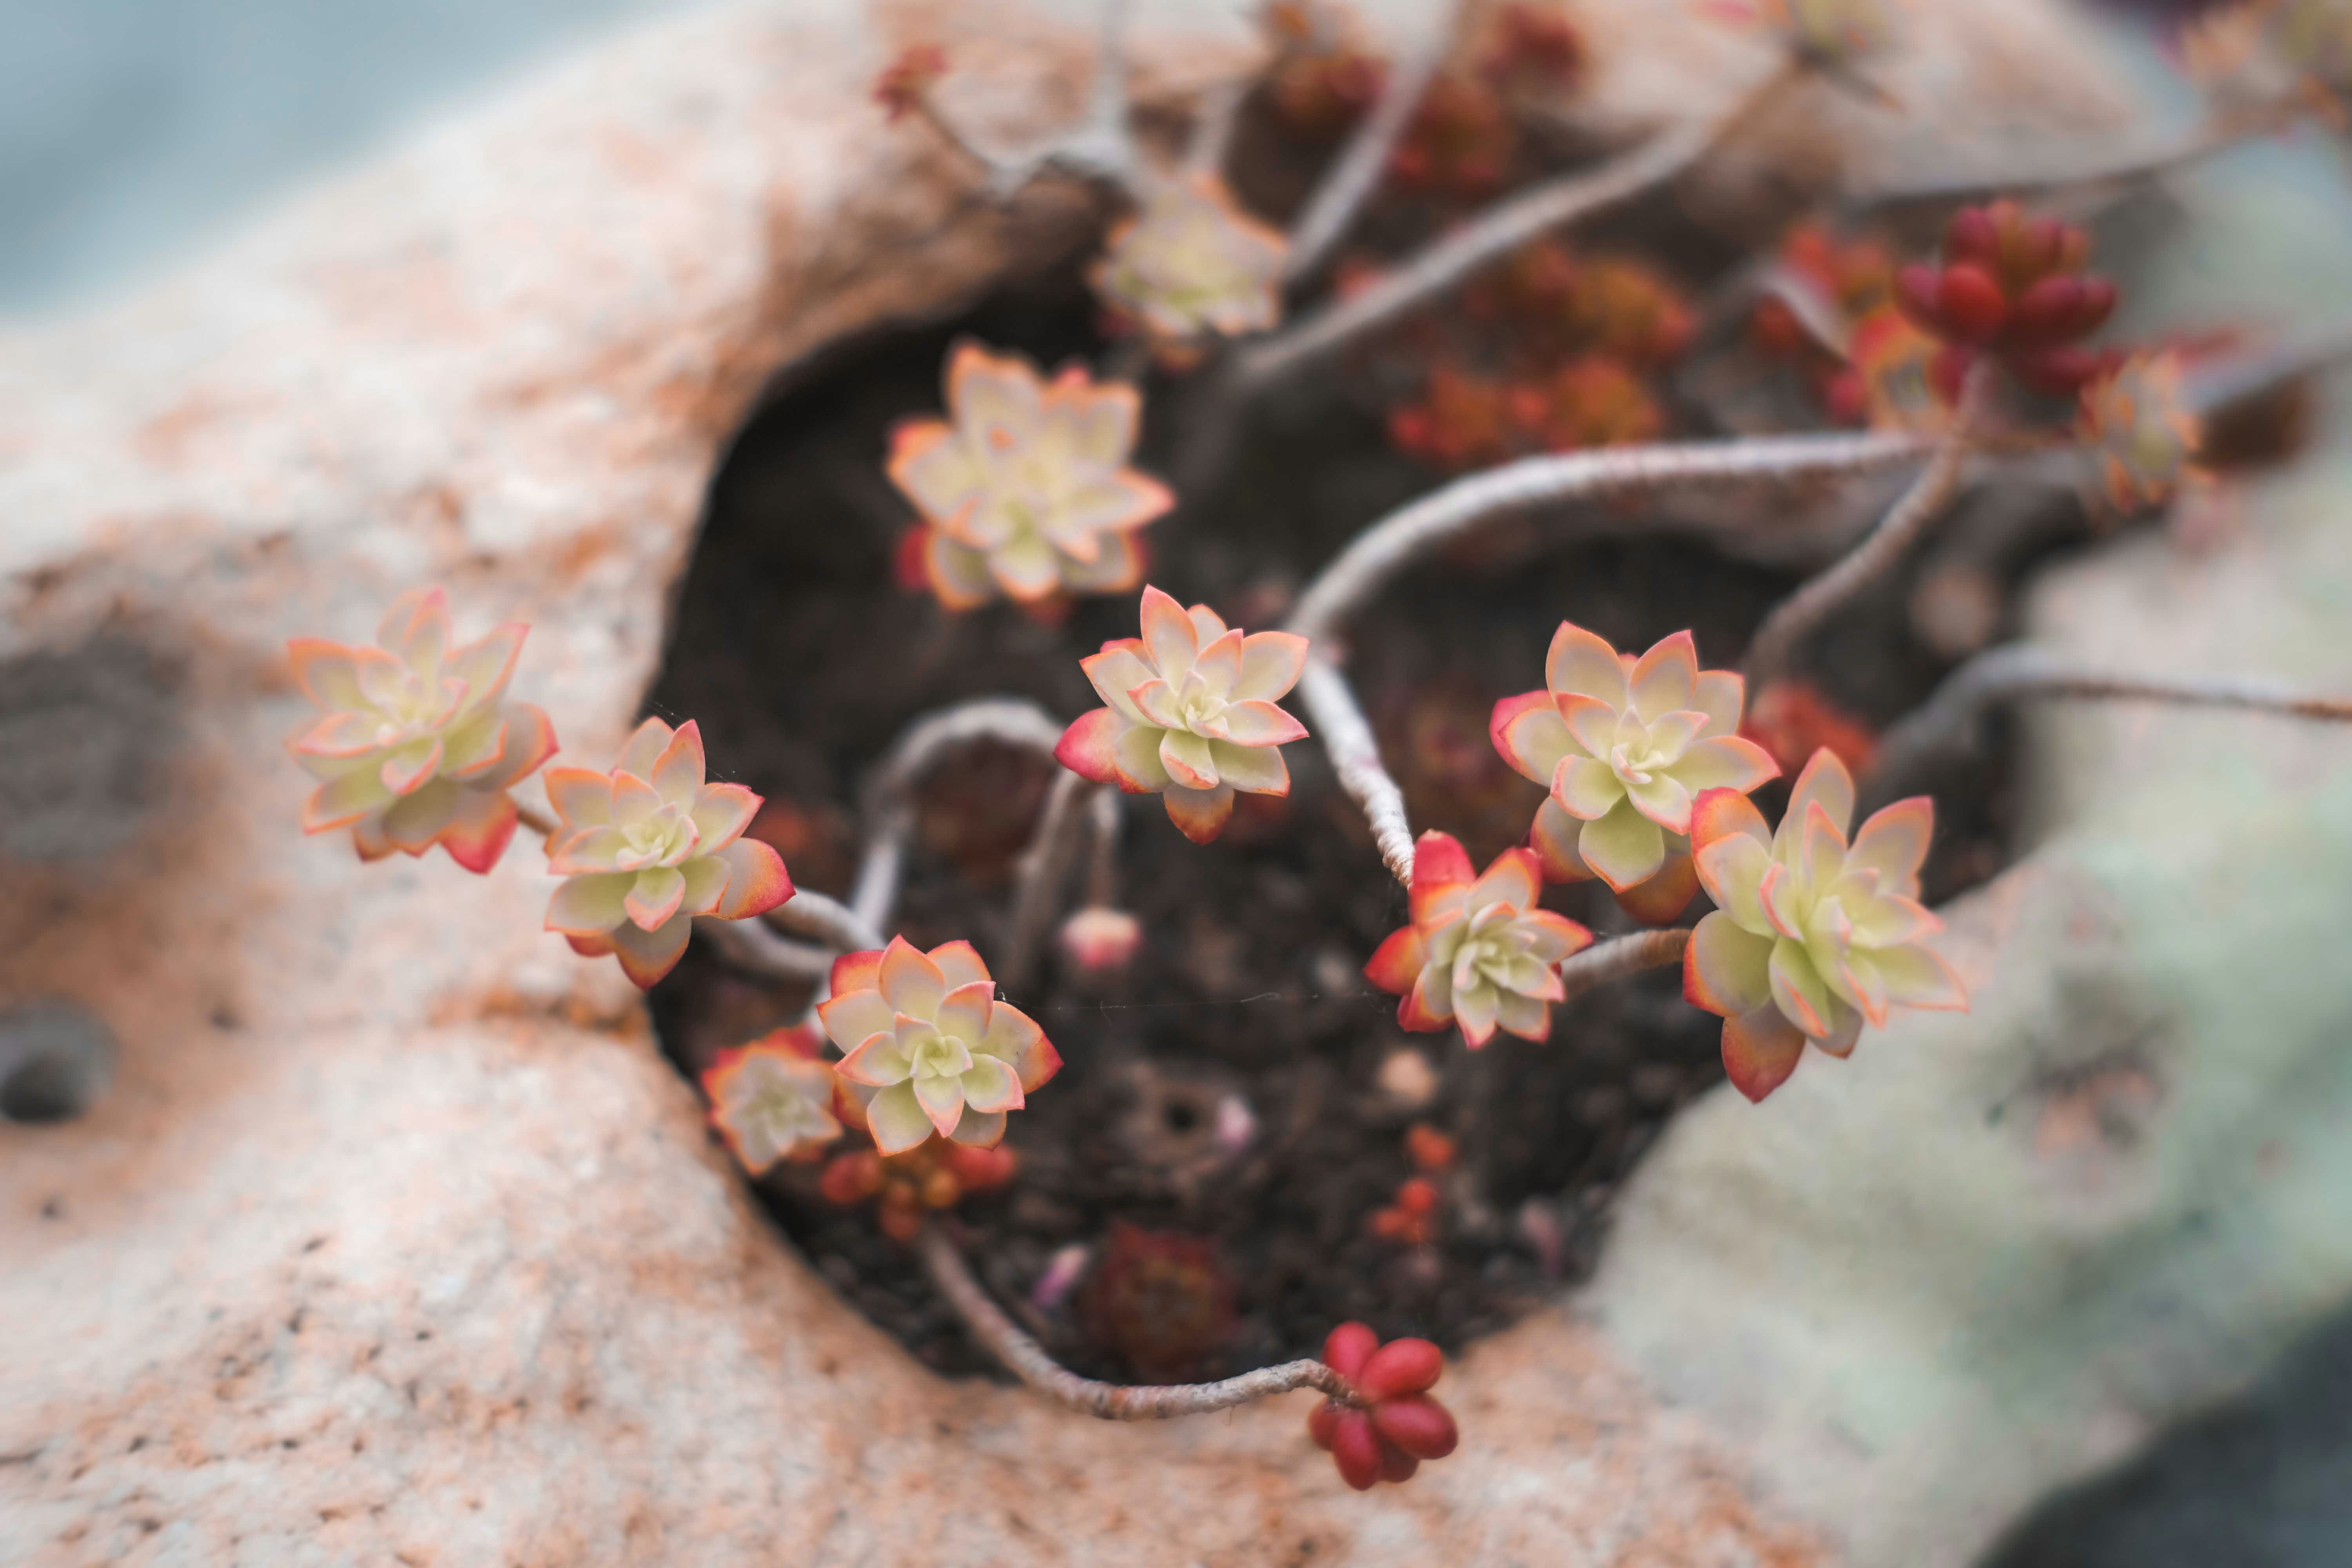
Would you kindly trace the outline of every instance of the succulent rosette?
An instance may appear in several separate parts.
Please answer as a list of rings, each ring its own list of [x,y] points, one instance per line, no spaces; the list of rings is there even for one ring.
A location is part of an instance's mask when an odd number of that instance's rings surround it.
[[[944,383],[950,417],[904,421],[893,430],[887,476],[924,516],[920,549],[924,578],[950,609],[970,609],[1001,594],[1028,605],[1067,592],[1108,593],[1130,589],[1141,576],[1142,558],[1133,532],[1174,505],[1167,487],[1127,466],[1138,435],[1140,396],[1129,385],[1096,385],[1083,368],[1070,366],[1047,384],[1028,361],[961,342],[950,353]]]
[[[2204,478],[2194,463],[2202,439],[2200,423],[2186,404],[2181,386],[2181,364],[2177,353],[2130,356],[2112,374],[2090,384],[2084,389],[2077,431],[2097,479],[2097,500],[2111,512],[2128,516],[2168,502],[2183,484]]]
[[[1725,1017],[1722,1055],[1731,1080],[1751,1100],[1760,1100],[1795,1070],[1807,1041],[1841,1058],[1852,1051],[1864,1023],[1883,1026],[1894,1007],[1966,1011],[1966,990],[1951,965],[1922,943],[1942,925],[1918,900],[1918,872],[1933,832],[1932,803],[1924,796],[1899,801],[1873,815],[1847,843],[1855,795],[1851,776],[1833,752],[1818,751],[1798,778],[1779,831],[1769,832],[1753,804],[1730,790],[1707,791],[1696,808],[1693,836],[1700,880],[1719,907],[1697,922],[1685,952],[1684,987],[1690,1002]]]
[[[1549,1005],[1566,994],[1556,966],[1592,942],[1585,926],[1536,905],[1542,882],[1537,857],[1526,848],[1507,849],[1475,878],[1467,854],[1451,836],[1433,830],[1416,842],[1410,902],[1412,923],[1386,939],[1365,967],[1365,975],[1382,989],[1403,996],[1398,1017],[1402,1028],[1431,1033],[1457,1024],[1469,1047],[1482,1047],[1498,1028],[1523,1038],[1539,1042],[1549,1036]]]
[[[1444,1374],[1443,1354],[1431,1341],[1405,1337],[1382,1343],[1367,1324],[1348,1321],[1328,1335],[1321,1359],[1346,1380],[1362,1403],[1352,1406],[1327,1398],[1308,1415],[1308,1431],[1318,1447],[1331,1454],[1341,1478],[1354,1489],[1364,1490],[1383,1480],[1398,1484],[1412,1478],[1423,1460],[1447,1458],[1458,1445],[1458,1429],[1451,1413],[1427,1393]]]
[[[1163,342],[1183,343],[1210,335],[1232,336],[1273,327],[1279,319],[1281,279],[1288,247],[1283,235],[1243,212],[1222,179],[1204,174],[1155,182],[1139,210],[1112,227],[1105,254],[1090,272],[1091,284],[1115,311],[1136,321],[1150,336]]]
[[[1674,919],[1697,887],[1685,843],[1693,800],[1706,789],[1728,788],[1743,795],[1779,775],[1778,766],[1762,748],[1738,735],[1746,687],[1734,671],[1700,671],[1691,633],[1679,631],[1636,658],[1619,654],[1603,637],[1563,621],[1545,660],[1546,689],[1504,699],[1494,709],[1489,730],[1496,748],[1517,771],[1549,790],[1534,823],[1530,842],[1547,875],[1557,881],[1600,876],[1632,912],[1654,923]]]
[[[756,1177],[781,1161],[813,1162],[844,1130],[831,1110],[836,1090],[834,1068],[823,1059],[824,1036],[809,1025],[783,1027],[743,1047],[722,1050],[700,1077],[712,1122],[744,1169]]]
[[[995,984],[971,943],[952,941],[926,953],[896,937],[886,950],[845,954],[832,966],[829,999],[818,1005],[819,1018],[835,1045],[846,1053],[835,1069],[882,1155],[894,1155],[917,1147],[936,1132],[964,1144],[991,1148],[1003,1137],[1006,1115],[1058,1071],[1062,1059],[1037,1025],[1019,1009],[994,998]]]
[[[1166,593],[1146,585],[1139,608],[1141,637],[1112,640],[1080,664],[1107,705],[1071,723],[1056,747],[1055,757],[1082,776],[1133,793],[1160,793],[1171,821],[1194,843],[1206,844],[1219,836],[1230,817],[1235,792],[1286,796],[1290,780],[1278,747],[1308,732],[1275,700],[1288,692],[1304,670],[1308,641],[1295,633],[1264,632],[1244,636],[1202,604],[1186,610]]]
[[[695,916],[741,919],[762,913],[793,896],[784,862],[769,845],[742,836],[761,805],[761,797],[740,784],[705,783],[705,756],[697,723],[690,721],[675,731],[659,719],[648,719],[631,737],[610,774],[578,767],[550,768],[544,782],[560,823],[549,838],[550,870],[567,879],[551,899],[545,928],[565,934],[574,950],[587,956],[614,955],[633,983],[648,989],[674,966],[686,947]]]
[[[555,752],[557,742],[546,713],[534,705],[502,700],[528,627],[519,623],[504,624],[477,641],[453,647],[446,595],[438,587],[403,594],[383,618],[373,647],[305,637],[290,639],[287,647],[296,681],[322,714],[289,742],[295,759],[320,783],[303,805],[302,826],[310,835],[349,826],[361,858],[373,861],[397,850],[419,857],[437,843],[466,869],[485,874],[501,858],[519,818],[509,791]]]

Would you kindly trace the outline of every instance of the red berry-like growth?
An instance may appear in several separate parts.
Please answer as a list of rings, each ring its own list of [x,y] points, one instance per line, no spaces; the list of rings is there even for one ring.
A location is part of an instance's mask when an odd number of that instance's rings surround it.
[[[1373,1330],[1360,1322],[1347,1322],[1333,1330],[1325,1342],[1322,1361],[1347,1380],[1363,1404],[1354,1407],[1327,1398],[1308,1417],[1308,1432],[1318,1446],[1331,1454],[1341,1477],[1354,1489],[1367,1490],[1379,1481],[1401,1482],[1412,1477],[1423,1460],[1444,1458],[1457,1447],[1458,1432],[1451,1414],[1426,1393],[1443,1375],[1443,1353],[1426,1339],[1404,1338],[1381,1344]]]
[[[1936,373],[1939,384],[1954,386],[1978,353],[1991,353],[2023,384],[2053,395],[2072,395],[2104,367],[2104,358],[2078,342],[2103,324],[2114,310],[2117,293],[2110,279],[2085,272],[2090,240],[2082,230],[2046,216],[2030,216],[2014,203],[2003,200],[1956,213],[1948,226],[1940,264],[1906,266],[1896,276],[1897,299],[1906,314],[1948,344]]]

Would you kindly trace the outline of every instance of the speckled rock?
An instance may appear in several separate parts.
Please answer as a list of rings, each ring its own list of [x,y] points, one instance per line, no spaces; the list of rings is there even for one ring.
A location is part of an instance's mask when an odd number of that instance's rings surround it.
[[[936,24],[956,43],[958,108],[1003,132],[1076,110],[1087,40],[1028,12],[801,1],[666,21],[599,47],[331,185],[135,299],[0,342],[0,737],[36,734],[43,768],[0,757],[0,788],[37,795],[50,813],[0,845],[0,995],[79,1004],[118,1041],[111,1087],[78,1121],[0,1127],[0,1556],[13,1563],[1648,1563],[1797,1568],[1829,1550],[1801,1511],[1762,1499],[1752,1448],[1663,1405],[1601,1330],[1562,1309],[1475,1349],[1446,1384],[1469,1442],[1410,1488],[1356,1497],[1303,1438],[1307,1396],[1211,1420],[1108,1429],[1013,1390],[941,1384],[846,1309],[752,1212],[622,978],[539,931],[549,880],[528,853],[476,880],[438,858],[367,867],[293,828],[304,783],[279,750],[303,713],[279,655],[289,632],[358,633],[402,586],[444,580],[462,624],[532,620],[519,692],[547,707],[573,755],[608,755],[634,717],[715,455],[770,371],[866,323],[949,310],[1000,275],[1078,244],[1089,216],[1076,195],[1038,192],[1008,218],[965,200],[966,171],[918,125],[887,130],[864,89],[894,44]],[[1245,43],[1147,7],[1140,63],[1148,90],[1183,93]]]

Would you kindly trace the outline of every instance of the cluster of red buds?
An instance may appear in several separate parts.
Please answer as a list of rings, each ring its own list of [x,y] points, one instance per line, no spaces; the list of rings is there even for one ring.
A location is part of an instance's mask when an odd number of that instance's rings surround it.
[[[1694,330],[1694,318],[1684,293],[1650,264],[1622,255],[1580,256],[1557,241],[1540,240],[1518,248],[1478,282],[1465,301],[1473,315],[1497,320],[1507,329],[1514,346],[1539,359],[1588,354],[1606,355],[1641,368],[1654,368],[1674,360],[1686,345]]]
[[[2021,384],[2050,395],[2072,396],[2105,367],[2108,362],[2079,342],[2105,321],[2116,301],[2113,282],[2086,271],[2090,241],[2084,231],[2048,216],[2029,216],[2015,203],[2005,200],[1957,212],[1948,225],[1939,264],[1905,266],[1896,276],[1897,300],[1906,313],[1946,345],[1932,372],[1938,388],[1949,396],[1978,355],[1990,353]]]
[[[1001,1189],[1017,1173],[1017,1158],[1009,1147],[981,1148],[936,1136],[910,1151],[886,1156],[870,1148],[838,1154],[827,1163],[820,1179],[820,1191],[827,1201],[847,1209],[876,1199],[878,1228],[896,1241],[911,1242],[929,1212],[951,1208],[969,1196]]]
[[[1416,1123],[1406,1132],[1406,1153],[1418,1173],[1400,1184],[1391,1205],[1371,1214],[1369,1229],[1378,1238],[1407,1246],[1424,1246],[1432,1239],[1436,1214],[1441,1205],[1441,1192],[1433,1178],[1451,1168],[1457,1155],[1454,1140],[1425,1123]]]
[[[1322,1360],[1347,1381],[1362,1404],[1350,1406],[1328,1398],[1308,1415],[1308,1432],[1318,1447],[1330,1453],[1340,1476],[1353,1489],[1367,1490],[1381,1480],[1399,1482],[1411,1479],[1423,1460],[1444,1458],[1458,1446],[1458,1430],[1450,1413],[1426,1393],[1443,1376],[1444,1358],[1437,1346],[1425,1340],[1409,1337],[1381,1343],[1374,1331],[1360,1322],[1346,1322],[1334,1329],[1325,1342]]]
[[[1531,453],[1580,450],[1649,440],[1663,430],[1664,415],[1644,382],[1620,361],[1602,355],[1584,355],[1541,374],[1505,377],[1483,376],[1444,362],[1432,368],[1422,398],[1391,409],[1388,422],[1390,439],[1399,450],[1439,468],[1454,470],[1482,467]]]

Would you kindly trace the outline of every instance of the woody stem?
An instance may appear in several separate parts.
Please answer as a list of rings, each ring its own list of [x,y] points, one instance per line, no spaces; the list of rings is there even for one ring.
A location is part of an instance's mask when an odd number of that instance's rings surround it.
[[[1066,1369],[990,1299],[951,1242],[936,1226],[927,1226],[918,1237],[916,1247],[929,1277],[975,1338],[1026,1384],[1069,1409],[1107,1420],[1161,1419],[1219,1411],[1302,1388],[1311,1388],[1341,1404],[1360,1403],[1337,1371],[1318,1360],[1301,1359],[1213,1383],[1172,1385],[1121,1385],[1084,1378]]]

